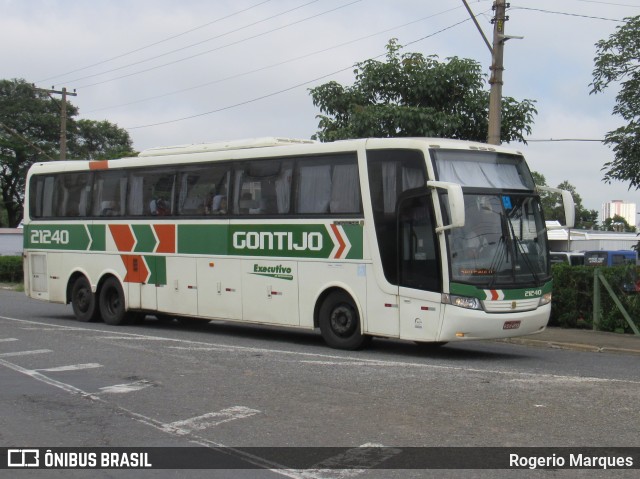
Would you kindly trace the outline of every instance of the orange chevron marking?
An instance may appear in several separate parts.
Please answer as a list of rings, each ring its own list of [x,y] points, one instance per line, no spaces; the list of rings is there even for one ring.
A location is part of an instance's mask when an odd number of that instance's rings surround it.
[[[338,228],[335,224],[330,225],[340,245],[338,250],[336,253],[335,257],[336,259],[340,258],[342,254],[346,248],[346,244],[343,239]]]
[[[160,253],[176,253],[176,225],[155,224],[153,228],[159,241],[158,245],[155,252]]]
[[[140,255],[121,255],[121,258],[126,269],[126,274],[124,280],[127,283],[145,283],[149,275],[149,271],[143,257]]]
[[[128,225],[110,224],[109,229],[117,247],[118,251],[128,252],[132,251],[136,241],[130,228]]]

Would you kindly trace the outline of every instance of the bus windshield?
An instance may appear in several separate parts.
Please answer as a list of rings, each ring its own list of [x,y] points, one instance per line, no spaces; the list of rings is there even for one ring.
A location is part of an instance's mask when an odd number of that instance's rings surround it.
[[[549,272],[546,234],[539,201],[535,196],[510,194],[465,194],[465,226],[450,231],[448,239],[452,281],[471,284],[488,289],[506,287],[539,285],[549,279]]]

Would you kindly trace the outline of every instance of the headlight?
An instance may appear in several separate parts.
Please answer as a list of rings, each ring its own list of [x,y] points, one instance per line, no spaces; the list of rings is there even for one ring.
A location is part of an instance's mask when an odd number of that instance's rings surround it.
[[[545,305],[551,302],[552,298],[552,294],[550,291],[549,293],[545,293],[544,295],[540,297],[540,301],[539,304],[540,306]]]
[[[476,298],[445,294],[442,295],[443,303],[449,304],[467,309],[482,310],[482,305],[480,300]]]

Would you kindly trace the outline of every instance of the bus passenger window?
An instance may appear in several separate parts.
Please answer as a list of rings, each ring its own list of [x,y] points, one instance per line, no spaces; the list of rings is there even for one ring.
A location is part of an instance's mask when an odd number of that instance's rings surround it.
[[[293,169],[292,160],[256,160],[242,166],[236,170],[234,184],[235,188],[234,213],[242,215],[267,215],[286,214],[290,212],[291,181]]]
[[[359,174],[355,155],[342,155],[333,157],[320,157],[306,158],[299,161],[297,180],[296,212],[300,214],[357,214],[361,212],[361,204]]]
[[[228,213],[227,200],[231,170],[231,165],[224,164],[207,164],[190,167],[180,174],[179,180],[178,209],[178,215],[224,215]]]
[[[128,180],[126,171],[122,170],[114,170],[112,171],[100,171],[95,173],[93,189],[92,208],[92,216],[122,216],[124,213],[124,209]]]

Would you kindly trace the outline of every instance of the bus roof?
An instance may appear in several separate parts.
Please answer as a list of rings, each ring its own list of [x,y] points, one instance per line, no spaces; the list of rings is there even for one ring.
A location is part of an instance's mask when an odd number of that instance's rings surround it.
[[[29,173],[39,173],[65,171],[81,171],[89,169],[100,169],[118,166],[127,168],[146,165],[140,159],[149,160],[157,159],[158,164],[164,163],[237,159],[266,157],[279,154],[282,148],[287,149],[287,154],[327,153],[352,151],[362,148],[380,149],[385,148],[416,148],[453,149],[514,154],[522,153],[509,148],[477,142],[440,138],[417,137],[352,139],[323,143],[312,140],[277,137],[262,137],[250,139],[152,148],[144,150],[137,156],[111,160],[101,160],[79,161],[75,160],[42,162],[34,163]]]
[[[318,142],[312,140],[296,139],[273,137],[264,137],[260,138],[226,141],[220,142],[182,145],[162,147],[156,147],[144,150],[138,154],[139,157],[159,156],[179,154],[198,153],[243,149],[300,144],[314,144]]]

